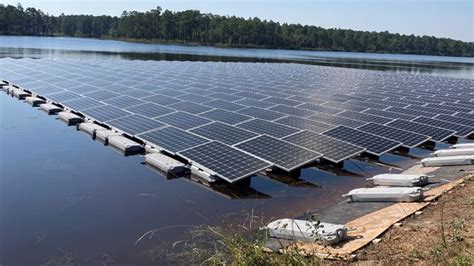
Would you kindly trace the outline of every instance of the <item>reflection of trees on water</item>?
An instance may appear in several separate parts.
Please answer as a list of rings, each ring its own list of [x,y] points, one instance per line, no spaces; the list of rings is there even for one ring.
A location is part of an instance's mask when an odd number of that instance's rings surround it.
[[[34,58],[66,58],[99,59],[154,60],[179,61],[198,61],[221,62],[255,62],[278,63],[298,63],[327,66],[384,71],[389,71],[419,74],[429,74],[452,77],[463,78],[469,78],[473,76],[474,72],[474,64],[468,63],[440,62],[403,61],[375,59],[337,58],[312,57],[289,59],[277,59],[258,57],[248,57],[226,56],[202,55],[178,53],[155,53],[109,52],[83,51],[48,49],[15,48],[0,48],[0,58],[4,57],[23,58],[27,57]]]

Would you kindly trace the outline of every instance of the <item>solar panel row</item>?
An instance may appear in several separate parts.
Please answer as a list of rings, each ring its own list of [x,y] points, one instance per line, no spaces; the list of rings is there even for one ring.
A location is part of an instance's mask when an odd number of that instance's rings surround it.
[[[413,147],[428,140],[441,141],[455,134],[462,137],[472,136],[474,121],[472,94],[473,81],[467,80],[394,73],[330,68],[306,65],[143,61],[105,61],[8,59],[0,59],[1,77],[47,98],[149,142],[172,153],[179,153],[187,159],[198,162],[228,180],[236,180],[245,174],[255,173],[241,170],[233,172],[218,165],[227,163],[240,170],[246,166],[229,157],[218,158],[201,150],[207,147],[219,154],[225,150],[240,157],[242,153],[260,161],[253,169],[262,169],[273,164],[288,171],[321,157],[335,163],[365,151],[378,156],[401,145]],[[198,154],[210,160],[196,158]]]

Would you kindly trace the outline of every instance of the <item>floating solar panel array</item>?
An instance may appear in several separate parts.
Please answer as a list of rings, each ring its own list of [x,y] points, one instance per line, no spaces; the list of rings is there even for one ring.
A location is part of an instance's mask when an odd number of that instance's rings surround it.
[[[453,136],[470,138],[474,133],[474,81],[461,79],[293,64],[139,61],[20,59],[0,58],[0,78],[95,120],[143,141],[154,147],[176,155],[230,182],[234,182],[271,166],[290,171],[321,158],[337,163],[364,152],[378,156],[402,146],[409,148],[415,147],[427,141],[443,141]]]

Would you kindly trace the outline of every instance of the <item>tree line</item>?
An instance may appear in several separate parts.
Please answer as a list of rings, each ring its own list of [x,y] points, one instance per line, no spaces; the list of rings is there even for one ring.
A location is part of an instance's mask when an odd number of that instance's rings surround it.
[[[433,55],[474,56],[474,43],[430,36],[401,35],[387,32],[378,32],[358,31],[342,29],[325,29],[320,27],[296,24],[290,24],[252,18],[247,19],[234,16],[223,16],[202,13],[196,10],[189,10],[178,12],[164,11],[159,7],[146,12],[124,11],[120,17],[83,15],[67,15],[53,16],[31,7],[25,9],[20,4],[16,6],[0,4],[0,35],[67,36],[144,40],[151,41],[231,47],[244,47],[318,50],[364,52],[399,53]]]

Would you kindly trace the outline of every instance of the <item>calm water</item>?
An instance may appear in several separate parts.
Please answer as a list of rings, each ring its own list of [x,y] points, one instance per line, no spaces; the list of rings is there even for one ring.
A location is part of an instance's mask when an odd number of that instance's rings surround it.
[[[350,160],[344,166],[354,174],[344,173],[338,175],[313,168],[303,169],[300,179],[253,177],[250,189],[234,189],[227,187],[207,188],[183,178],[169,180],[143,165],[143,158],[139,156],[125,157],[109,148],[38,110],[1,92],[0,97],[0,265],[37,265],[68,255],[83,264],[104,261],[132,265],[153,263],[145,253],[154,245],[163,244],[169,248],[173,242],[187,237],[185,233],[191,226],[207,224],[244,223],[250,214],[260,217],[265,221],[275,218],[298,216],[307,211],[325,207],[341,200],[340,196],[352,188],[366,185],[365,176],[391,170],[387,167]],[[405,71],[463,77],[472,72],[472,59],[387,55],[232,49],[135,44],[123,42],[62,38],[0,37],[0,56],[23,57],[53,57],[108,58],[114,60],[126,59],[258,61],[289,60],[301,62],[368,68],[385,64],[382,70]],[[418,161],[395,155],[386,155],[382,159],[397,166],[406,167]],[[146,239],[135,246],[135,241],[144,233],[152,229],[162,229],[151,239]],[[420,157],[427,156],[429,151],[417,149],[413,152]]]
[[[379,70],[400,71],[421,74],[437,75],[464,78],[474,78],[474,58],[462,57],[451,57],[412,55],[339,52],[298,51],[294,50],[218,48],[214,47],[149,44],[145,44],[108,40],[56,37],[1,36],[0,37],[0,57],[31,57],[36,58],[41,57],[54,58],[69,57],[92,58],[127,59],[147,60],[234,61],[294,62],[342,67],[358,68]]]

